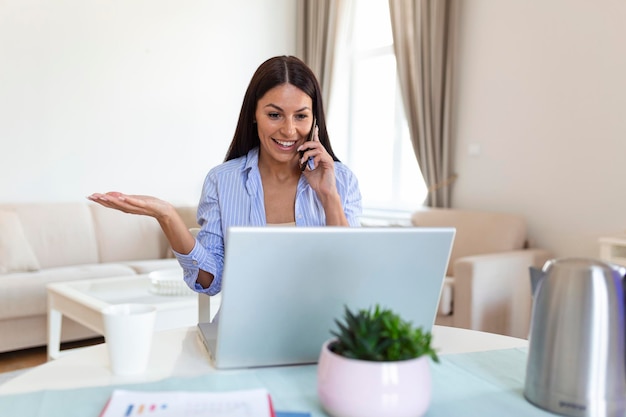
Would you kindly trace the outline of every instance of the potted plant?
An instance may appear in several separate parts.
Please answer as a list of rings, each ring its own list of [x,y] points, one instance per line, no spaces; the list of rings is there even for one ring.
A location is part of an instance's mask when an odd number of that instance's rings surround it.
[[[425,413],[430,403],[431,391],[431,381],[429,359],[439,363],[438,355],[431,345],[432,334],[404,320],[392,311],[376,305],[374,309],[363,309],[354,314],[346,305],[343,322],[335,320],[339,330],[330,332],[336,337],[326,342],[322,347],[318,364],[318,397],[325,411],[334,417],[419,417]]]

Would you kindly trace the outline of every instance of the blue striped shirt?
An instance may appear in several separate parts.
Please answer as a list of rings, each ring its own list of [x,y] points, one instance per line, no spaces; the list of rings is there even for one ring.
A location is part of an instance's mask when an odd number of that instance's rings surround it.
[[[205,179],[201,197],[198,207],[197,219],[201,229],[196,238],[196,244],[190,253],[185,255],[179,253],[175,254],[184,271],[184,280],[194,291],[216,295],[221,289],[221,285],[224,262],[225,232],[230,226],[266,226],[266,220],[263,190],[258,164],[259,147],[253,149],[245,156],[228,161],[210,170]],[[323,207],[316,193],[302,175],[298,181],[295,205],[295,226],[324,226],[326,221]],[[359,226],[359,217],[361,213],[361,195],[356,177],[347,166],[335,161],[335,173],[338,192],[340,196],[346,217],[350,226]],[[195,282],[200,269],[209,272],[215,276],[211,285],[205,289]]]

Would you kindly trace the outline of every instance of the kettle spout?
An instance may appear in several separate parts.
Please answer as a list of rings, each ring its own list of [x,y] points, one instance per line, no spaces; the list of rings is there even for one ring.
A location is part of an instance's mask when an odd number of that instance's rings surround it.
[[[540,282],[544,279],[547,274],[547,271],[552,264],[557,260],[555,259],[547,260],[541,269],[533,266],[530,267],[531,292],[533,299],[535,295]],[[624,268],[624,269],[626,273],[626,268]]]
[[[531,291],[532,296],[534,297],[536,293],[537,287],[538,287],[540,282],[545,278],[546,274],[542,269],[532,266],[528,269],[530,269]]]

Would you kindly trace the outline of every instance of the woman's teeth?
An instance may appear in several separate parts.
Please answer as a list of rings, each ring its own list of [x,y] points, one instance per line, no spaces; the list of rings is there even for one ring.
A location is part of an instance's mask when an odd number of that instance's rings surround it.
[[[294,145],[295,143],[295,141],[281,141],[274,139],[275,142],[284,147],[290,147]]]

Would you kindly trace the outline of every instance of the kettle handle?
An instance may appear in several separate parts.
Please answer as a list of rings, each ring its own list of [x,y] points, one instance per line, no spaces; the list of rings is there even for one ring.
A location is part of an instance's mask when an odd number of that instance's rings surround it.
[[[620,276],[622,279],[623,282],[626,277],[626,266],[624,266],[612,263],[608,263],[610,267],[614,269]]]

